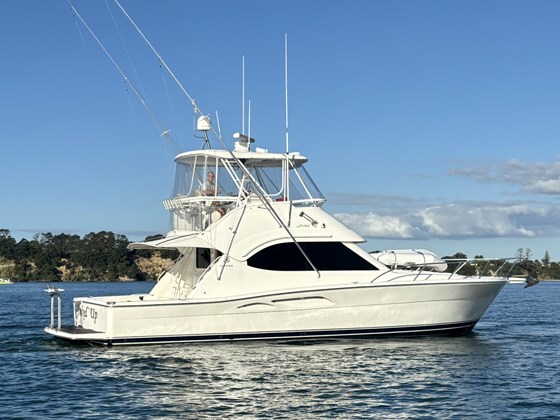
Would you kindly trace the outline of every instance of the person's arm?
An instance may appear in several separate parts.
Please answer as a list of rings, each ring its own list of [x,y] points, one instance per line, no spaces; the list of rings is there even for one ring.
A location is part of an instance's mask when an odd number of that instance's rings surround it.
[[[202,193],[207,196],[215,196],[216,194],[216,189],[215,185],[210,184],[206,182],[205,182],[202,187]]]

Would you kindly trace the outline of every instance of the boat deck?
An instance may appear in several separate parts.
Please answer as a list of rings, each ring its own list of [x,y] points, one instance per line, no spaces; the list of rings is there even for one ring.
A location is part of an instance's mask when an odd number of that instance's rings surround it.
[[[64,326],[59,329],[59,331],[60,331],[67,334],[96,334],[100,332],[75,326],[71,325],[73,326]]]

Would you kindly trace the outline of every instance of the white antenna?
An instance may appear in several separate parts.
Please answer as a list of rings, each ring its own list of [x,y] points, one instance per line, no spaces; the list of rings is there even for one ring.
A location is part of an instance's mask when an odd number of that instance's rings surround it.
[[[245,60],[243,55],[242,58],[242,128],[241,133],[245,135],[245,110],[244,106],[245,94]]]
[[[250,137],[251,127],[251,102],[249,99],[248,104],[248,135],[241,133],[234,133],[233,138],[237,140],[234,145],[234,150],[236,151],[249,152],[251,144],[256,140]]]
[[[286,32],[285,34],[285,117],[286,117],[285,121],[285,125],[286,133],[285,131],[286,153],[290,152],[289,151],[289,142],[288,119],[288,37]]]

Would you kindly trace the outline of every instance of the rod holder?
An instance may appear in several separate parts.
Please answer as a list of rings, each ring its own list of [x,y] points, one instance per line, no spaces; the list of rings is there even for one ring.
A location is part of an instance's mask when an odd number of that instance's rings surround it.
[[[54,323],[55,315],[55,297],[57,301],[57,325],[56,329],[59,330],[61,329],[61,294],[65,289],[58,288],[53,285],[47,285],[47,288],[43,290],[50,295],[51,306],[50,323],[49,328],[55,328],[55,321]]]

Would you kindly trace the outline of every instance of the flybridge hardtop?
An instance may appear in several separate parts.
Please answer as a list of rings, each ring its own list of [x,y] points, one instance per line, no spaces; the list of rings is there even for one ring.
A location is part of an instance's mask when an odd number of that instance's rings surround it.
[[[175,162],[192,165],[198,163],[202,159],[217,159],[217,163],[223,166],[223,160],[232,160],[232,155],[236,158],[242,160],[245,165],[249,167],[255,166],[266,167],[281,167],[287,159],[290,161],[292,167],[300,167],[309,160],[298,152],[284,153],[270,153],[264,149],[259,149],[259,151],[236,151],[209,149],[203,149],[201,150],[188,151],[178,154],[175,159]]]
[[[138,295],[78,297],[73,300],[73,323],[64,327],[61,317],[61,289],[51,286],[46,289],[51,298],[51,324],[44,330],[55,337],[69,341],[116,345],[267,339],[291,339],[383,336],[396,334],[465,333],[473,328],[500,291],[508,282],[513,265],[506,260],[474,260],[480,266],[468,273],[460,272],[469,262],[463,260],[455,270],[429,251],[411,250],[368,253],[359,245],[365,239],[323,209],[324,197],[305,168],[307,158],[297,153],[271,153],[263,149],[250,150],[255,140],[248,135],[235,133],[236,142],[231,150],[206,114],[202,114],[191,97],[119,3],[115,0],[191,102],[197,115],[197,138],[205,138],[200,150],[179,153],[175,159],[175,177],[172,195],[162,203],[170,215],[170,229],[164,238],[129,245],[136,249],[177,249],[180,255],[160,276],[151,292]],[[219,145],[218,149],[211,149],[210,134]],[[143,103],[161,129],[162,124]],[[168,129],[163,134],[170,139]]]

